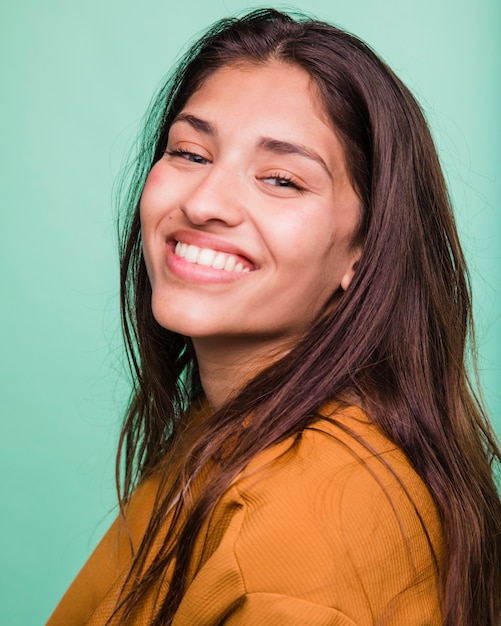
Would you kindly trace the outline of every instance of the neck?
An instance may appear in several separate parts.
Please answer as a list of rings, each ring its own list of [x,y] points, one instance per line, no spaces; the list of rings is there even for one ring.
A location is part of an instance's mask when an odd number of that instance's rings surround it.
[[[268,339],[262,343],[256,342],[255,338],[238,342],[233,339],[229,342],[222,339],[193,338],[192,340],[197,358],[201,382],[203,389],[211,410],[216,411],[232,398],[237,395],[242,388],[261,371],[282,357],[290,350],[291,346],[284,346],[283,341],[275,341]]]

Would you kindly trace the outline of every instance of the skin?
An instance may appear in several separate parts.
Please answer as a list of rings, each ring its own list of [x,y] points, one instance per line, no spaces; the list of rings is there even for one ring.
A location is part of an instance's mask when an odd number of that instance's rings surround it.
[[[166,154],[151,168],[140,203],[143,251],[152,288],[152,306],[155,319],[164,327],[192,338],[199,365],[202,384],[211,407],[217,408],[254,374],[290,349],[339,288],[347,290],[361,251],[352,245],[359,220],[359,200],[349,180],[342,145],[322,109],[318,95],[307,73],[299,67],[277,62],[228,66],[215,72],[190,99],[170,129]],[[229,268],[238,263],[243,271],[230,271],[198,264],[214,258],[218,252],[219,265],[230,257]],[[176,242],[194,246],[186,259],[176,254]],[[206,249],[204,261],[196,262],[199,249]]]

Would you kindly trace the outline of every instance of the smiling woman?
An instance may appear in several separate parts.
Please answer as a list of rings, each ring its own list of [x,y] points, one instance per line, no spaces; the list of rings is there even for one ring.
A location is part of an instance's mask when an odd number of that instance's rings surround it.
[[[418,104],[394,74],[360,40],[325,23],[260,9],[242,18],[221,21],[193,46],[154,104],[130,191],[122,254],[122,296],[124,328],[136,383],[121,436],[117,467],[122,468],[121,513],[54,612],[48,625],[132,625],[255,624],[495,626],[501,615],[501,504],[491,470],[501,456],[487,419],[468,382],[464,353],[471,319],[464,262],[434,146]]]

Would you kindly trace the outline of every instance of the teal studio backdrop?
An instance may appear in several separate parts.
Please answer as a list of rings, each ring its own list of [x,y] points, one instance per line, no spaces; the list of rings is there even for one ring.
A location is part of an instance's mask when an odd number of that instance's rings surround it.
[[[119,332],[117,269],[113,186],[153,92],[185,43],[217,18],[256,6],[240,0],[141,0],[89,0],[80,3],[73,0],[2,0],[0,5],[1,179],[1,418],[0,457],[2,481],[0,623],[10,626],[42,625],[114,516],[113,460],[118,428],[128,392]],[[275,3],[278,8],[299,8],[340,25],[367,40],[389,63],[417,95],[432,126],[456,208],[461,234],[471,269],[477,319],[480,370],[486,401],[497,429],[501,433],[501,245],[501,134],[500,51],[501,3],[492,0],[315,0],[304,5]]]

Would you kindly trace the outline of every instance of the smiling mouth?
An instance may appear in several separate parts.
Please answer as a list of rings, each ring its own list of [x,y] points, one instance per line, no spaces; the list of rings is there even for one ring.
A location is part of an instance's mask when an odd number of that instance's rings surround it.
[[[250,272],[252,268],[247,264],[239,256],[219,251],[209,248],[201,248],[195,245],[177,242],[175,246],[174,253],[179,257],[190,263],[225,271],[230,272]]]

